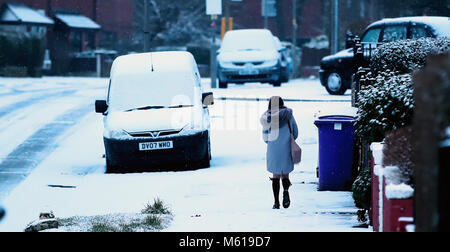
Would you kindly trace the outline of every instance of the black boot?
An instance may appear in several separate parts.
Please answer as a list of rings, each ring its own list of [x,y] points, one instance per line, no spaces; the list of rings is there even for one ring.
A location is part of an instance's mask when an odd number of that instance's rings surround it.
[[[277,179],[271,178],[272,182],[272,186],[275,202],[273,208],[274,209],[280,209],[279,193],[280,191],[280,179]]]
[[[283,179],[282,182],[284,191],[283,194],[283,207],[287,209],[288,207],[289,209],[291,201],[290,203],[289,187],[292,185],[289,179]]]

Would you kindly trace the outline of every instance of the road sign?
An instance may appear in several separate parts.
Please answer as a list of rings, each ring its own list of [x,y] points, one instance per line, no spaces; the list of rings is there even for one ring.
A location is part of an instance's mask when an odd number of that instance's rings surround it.
[[[262,16],[265,17],[275,17],[277,16],[277,12],[276,3],[277,0],[262,0]]]
[[[206,11],[207,15],[222,15],[222,0],[206,0]]]

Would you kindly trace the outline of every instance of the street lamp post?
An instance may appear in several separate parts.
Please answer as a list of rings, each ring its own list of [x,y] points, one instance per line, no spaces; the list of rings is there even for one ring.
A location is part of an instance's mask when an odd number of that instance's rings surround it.
[[[149,50],[149,38],[148,21],[148,0],[144,0],[144,15],[143,20],[144,18],[143,24],[144,28],[144,52],[148,52]]]
[[[333,34],[332,37],[333,37],[332,42],[332,53],[334,54],[338,52],[339,48],[339,0],[331,0],[332,2],[333,9],[332,12],[333,13],[332,18],[332,28],[333,26],[332,33]]]

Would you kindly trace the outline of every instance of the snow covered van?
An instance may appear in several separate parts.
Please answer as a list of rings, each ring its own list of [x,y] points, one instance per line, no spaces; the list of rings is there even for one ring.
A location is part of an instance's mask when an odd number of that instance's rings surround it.
[[[208,106],[213,105],[213,98],[212,93],[203,93],[198,68],[193,56],[187,52],[159,52],[121,56],[114,61],[112,68],[107,100],[96,101],[96,112],[104,114],[104,142],[106,153],[107,172],[150,171],[163,166],[194,168],[206,168],[210,166],[211,155],[210,140],[210,122]]]
[[[219,49],[217,58],[218,62],[218,75],[220,88],[227,88],[229,83],[233,83],[242,84],[248,82],[263,82],[270,83],[277,87],[282,85],[283,78],[282,74],[281,57],[280,52],[273,35],[269,30],[261,29],[250,29],[246,30],[238,30],[226,32],[221,48]]]

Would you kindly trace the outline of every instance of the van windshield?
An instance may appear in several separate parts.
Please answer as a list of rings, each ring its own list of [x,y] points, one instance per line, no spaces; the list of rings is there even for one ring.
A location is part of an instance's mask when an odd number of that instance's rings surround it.
[[[144,110],[193,106],[195,99],[194,94],[197,87],[194,79],[189,74],[181,73],[159,74],[152,79],[150,75],[138,76],[122,76],[115,78],[111,81],[110,93],[108,98],[110,111],[125,111]]]
[[[224,51],[257,51],[272,50],[276,50],[275,42],[273,36],[268,32],[263,32],[248,31],[244,32],[230,32],[225,36],[221,50]]]

